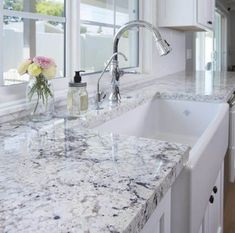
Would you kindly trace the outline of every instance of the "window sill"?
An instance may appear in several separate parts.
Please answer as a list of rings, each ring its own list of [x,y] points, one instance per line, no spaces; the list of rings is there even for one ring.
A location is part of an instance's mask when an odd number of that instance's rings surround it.
[[[25,111],[27,106],[25,100],[25,94],[26,82],[25,84],[20,85],[22,92],[21,98],[15,99],[17,98],[10,98],[10,101],[0,101],[0,122],[4,122],[19,118],[24,116],[28,113]],[[54,87],[55,91],[55,106],[58,107],[66,105],[66,99],[68,87],[68,81],[67,77],[62,79],[57,79],[53,80]],[[124,88],[133,87],[134,85],[144,83],[153,79],[155,79],[158,77],[145,74],[126,75],[121,78],[121,91],[123,87]],[[97,80],[100,74],[94,74],[92,75],[88,75],[83,77],[83,82],[87,82],[87,88],[90,98],[95,98],[96,92]],[[103,77],[100,83],[101,90],[105,91],[108,95],[110,89],[110,85],[111,79],[110,75],[107,72]],[[16,87],[18,91],[19,85],[11,86],[13,92]],[[0,87],[3,88],[5,87]]]

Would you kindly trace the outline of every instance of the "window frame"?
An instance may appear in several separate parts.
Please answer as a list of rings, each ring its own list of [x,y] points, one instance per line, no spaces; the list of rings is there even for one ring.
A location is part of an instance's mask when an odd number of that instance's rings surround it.
[[[80,24],[96,26],[101,26],[111,28],[113,29],[113,36],[115,35],[117,31],[122,25],[117,25],[117,13],[118,13],[117,9],[117,5],[115,0],[113,0],[113,23],[102,23],[102,22],[86,20],[80,19]],[[139,68],[140,64],[140,32],[137,39],[137,42],[136,42],[138,46],[137,45],[138,62],[137,66],[128,66],[123,68],[121,68],[125,70],[133,68]],[[101,70],[95,70],[97,71],[88,72],[84,73],[84,76],[86,76],[100,73],[103,71]],[[138,20],[140,17],[140,8],[141,10],[140,4],[141,0],[137,0],[138,2]],[[80,0],[79,0],[80,2],[82,1]]]
[[[3,43],[3,35],[2,37],[3,33],[3,1],[0,1],[0,47]],[[0,85],[3,85],[3,54],[4,53],[0,52]]]
[[[65,0],[65,42],[66,51],[64,55],[65,57],[65,78],[58,78],[53,80],[54,87],[55,93],[55,97],[57,101],[64,99],[67,91],[68,82],[72,79],[74,70],[80,70],[80,19],[79,14],[76,13],[80,11],[80,0]],[[3,68],[0,64],[0,109],[3,107],[3,111],[0,111],[0,116],[2,115],[1,112],[10,108],[14,108],[14,106],[17,106],[17,111],[25,108],[25,90],[28,82],[23,82],[19,84],[15,84],[7,86],[3,84]],[[140,32],[138,41],[139,47],[139,62],[138,67],[129,67],[125,69],[131,69],[135,68],[136,71],[141,72],[143,68],[143,43],[141,42],[143,37]],[[95,90],[98,74],[99,76],[100,71],[92,73],[87,73],[85,76],[85,80],[89,82],[91,90]],[[3,15],[3,1],[0,1],[0,45],[3,44]],[[144,0],[139,0],[139,19],[143,18],[144,5]],[[54,20],[58,22],[57,16],[49,16],[43,15],[36,13],[32,13],[45,19],[50,19]],[[0,63],[3,64],[3,53],[0,53]],[[25,16],[31,16],[30,13],[26,12]],[[88,89],[89,92],[89,86]]]
[[[64,32],[64,54],[63,63],[65,64],[66,56],[65,58],[66,48],[66,41],[65,43],[66,37],[66,0],[65,0],[64,5],[64,16],[52,16],[38,13],[23,11],[17,11],[5,9],[3,9],[3,2],[0,11],[2,10],[2,15],[1,17],[3,21],[4,16],[11,17],[18,17],[24,19],[33,20],[38,21],[36,20],[49,21],[58,23],[62,23],[65,25]],[[4,77],[3,73],[4,69],[3,64],[3,60],[0,64],[0,84],[3,84],[4,86]],[[4,28],[3,30],[4,24],[5,23],[2,23],[0,30],[2,30],[1,37],[2,42],[3,40],[3,34]],[[3,57],[3,50],[0,50],[0,56]],[[63,69],[65,75],[66,67],[66,66],[64,65]],[[61,78],[63,77],[59,77],[57,78]]]
[[[221,32],[220,33],[220,37],[221,37],[219,42],[220,50],[220,58],[218,64],[216,60],[218,52],[216,48],[216,43],[217,43],[215,39],[216,37],[216,28],[212,31],[213,35],[213,42],[212,63],[212,70],[215,71],[226,71],[227,69],[227,56],[223,54],[227,54],[227,15],[225,11],[219,6],[217,6],[215,10],[215,13],[220,15],[221,19],[220,24],[221,29],[220,27]],[[195,70],[205,70],[205,44],[206,32],[197,32],[199,33],[194,33],[194,48],[195,52],[194,67]],[[204,55],[202,56],[201,56],[200,60],[198,60],[197,51],[200,55]],[[200,46],[198,47],[196,42],[198,38]]]

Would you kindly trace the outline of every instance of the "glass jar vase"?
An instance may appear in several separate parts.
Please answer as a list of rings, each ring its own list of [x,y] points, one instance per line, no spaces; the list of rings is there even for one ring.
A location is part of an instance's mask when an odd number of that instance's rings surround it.
[[[85,83],[71,83],[70,81],[69,85],[69,88],[67,98],[67,109],[70,117],[78,117],[82,116],[87,112],[88,108],[88,93],[86,89],[87,84]]]
[[[49,120],[53,117],[54,109],[54,91],[53,86],[51,81],[46,79],[41,73],[39,76],[34,77],[30,78],[26,91],[26,100],[30,117],[32,121],[44,121]]]

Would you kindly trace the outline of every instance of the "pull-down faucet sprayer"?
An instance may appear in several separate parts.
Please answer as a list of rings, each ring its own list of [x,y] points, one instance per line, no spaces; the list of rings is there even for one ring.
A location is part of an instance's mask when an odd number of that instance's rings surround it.
[[[151,24],[145,21],[141,20],[134,20],[136,21],[131,21],[125,24],[119,29],[114,38],[113,47],[113,54],[116,54],[118,51],[118,47],[119,41],[121,37],[126,31],[136,27],[138,28],[142,27],[147,29],[151,31],[155,40],[155,44],[159,54],[161,56],[167,55],[171,50],[171,48],[167,41],[162,39],[161,35],[157,28],[155,27]],[[111,71],[112,75],[112,93],[111,93],[109,98],[112,103],[120,102],[119,81],[120,77],[126,72],[122,72],[119,68],[118,60],[118,56],[116,55],[113,60],[112,63]]]

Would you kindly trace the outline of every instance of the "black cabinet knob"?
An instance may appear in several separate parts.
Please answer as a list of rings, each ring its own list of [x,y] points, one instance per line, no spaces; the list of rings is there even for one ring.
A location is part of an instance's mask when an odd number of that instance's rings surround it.
[[[212,25],[212,21],[207,21],[208,24]]]
[[[213,188],[213,192],[216,194],[218,191],[218,189],[215,185]]]
[[[212,194],[209,199],[209,201],[212,205],[214,202],[214,196]]]

